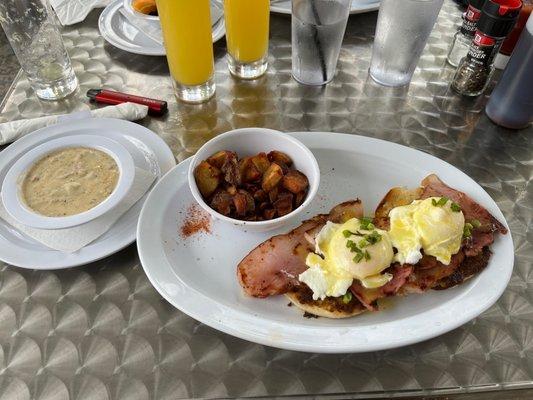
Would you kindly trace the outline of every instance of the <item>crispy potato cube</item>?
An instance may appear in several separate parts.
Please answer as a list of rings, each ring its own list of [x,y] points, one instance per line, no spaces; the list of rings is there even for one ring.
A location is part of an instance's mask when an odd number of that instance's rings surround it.
[[[307,195],[307,191],[303,191],[298,193],[295,195],[295,208],[299,207],[304,201]]]
[[[269,160],[276,163],[283,164],[290,166],[292,165],[292,159],[286,154],[280,151],[272,150],[274,151],[269,152],[268,157]]]
[[[260,174],[264,174],[269,167],[270,166],[270,162],[266,153],[262,152],[251,158],[253,163],[257,169],[262,173]]]
[[[278,199],[273,203],[274,207],[276,210],[278,215],[281,216],[285,215],[289,213],[293,210],[293,193],[283,192],[278,195]]]
[[[232,152],[233,151],[221,150],[223,151],[219,151],[208,158],[206,161],[212,165],[219,169],[221,169],[225,162],[228,157],[233,157],[237,158],[236,153]]]
[[[280,166],[274,163],[272,163],[264,174],[262,180],[262,189],[269,192],[277,186],[281,180],[283,176],[282,170]]]
[[[233,197],[233,201],[235,208],[236,214],[241,217],[246,215],[247,207],[247,202],[246,197],[244,194],[240,193],[236,193]]]
[[[233,203],[233,197],[229,193],[224,190],[220,190],[215,193],[212,200],[210,204],[213,209],[223,215],[228,216],[231,212],[231,207]]]
[[[236,187],[240,186],[242,180],[241,178],[237,156],[233,152],[228,152],[227,156],[221,168],[222,173],[224,174],[224,180],[228,183]]]
[[[283,176],[282,182],[282,186],[289,191],[295,194],[304,191],[308,188],[309,184],[308,178],[302,173],[296,170],[290,170],[287,174]]]
[[[220,182],[221,171],[217,168],[213,166],[206,161],[202,161],[195,169],[194,174],[197,185],[200,192],[204,198],[208,198],[214,193],[218,186]]]
[[[273,188],[268,194],[268,198],[271,203],[273,203],[277,200],[279,192],[279,191],[278,187]]]
[[[256,191],[253,196],[256,201],[260,203],[267,201],[268,197],[267,193],[264,190],[260,189]]]
[[[245,190],[239,188],[238,193],[244,195],[246,199],[246,211],[247,213],[251,213],[255,211],[255,203],[254,199],[250,193]]]
[[[246,157],[240,161],[239,165],[242,182],[251,182],[259,180],[262,176],[262,174],[253,162],[251,157]]]
[[[265,220],[269,220],[273,219],[276,213],[276,210],[271,208],[269,208],[264,210],[263,211],[263,216]]]

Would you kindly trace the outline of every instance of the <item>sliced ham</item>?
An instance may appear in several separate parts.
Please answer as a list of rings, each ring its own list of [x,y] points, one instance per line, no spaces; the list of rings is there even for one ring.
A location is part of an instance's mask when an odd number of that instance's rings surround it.
[[[314,250],[314,246],[308,239],[317,233],[328,220],[335,222],[341,222],[354,217],[362,218],[363,214],[362,204],[358,199],[340,204],[332,209],[328,215],[319,215],[307,221],[289,233],[275,236],[264,242],[249,253],[238,265],[237,272],[239,282],[248,295],[261,298],[286,293],[295,286],[301,284],[298,280],[298,275],[307,269],[305,262],[308,253]]]
[[[368,289],[362,286],[359,281],[355,280],[350,289],[355,297],[370,311],[377,311],[377,299],[395,295],[406,282],[413,271],[413,266],[409,265],[402,265],[396,264],[386,272],[393,273],[393,278],[385,285],[376,289]]]

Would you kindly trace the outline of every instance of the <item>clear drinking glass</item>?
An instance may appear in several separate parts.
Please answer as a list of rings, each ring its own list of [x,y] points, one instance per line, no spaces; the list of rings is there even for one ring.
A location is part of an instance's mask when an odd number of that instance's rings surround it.
[[[226,30],[226,36],[228,52],[228,66],[231,73],[235,76],[245,79],[254,79],[260,77],[266,72],[268,65],[267,59],[268,55],[269,31],[270,0],[224,0],[224,7]]]
[[[292,74],[295,80],[303,84],[312,85],[325,85],[333,79],[349,15],[351,0],[292,0]]]
[[[443,0],[383,0],[380,5],[370,70],[370,75],[377,83],[387,86],[401,86],[409,84],[417,64],[443,4]]]
[[[76,90],[78,86],[78,82],[72,67],[70,59],[67,53],[52,10],[48,0],[0,0],[0,22],[23,70],[38,97],[45,100],[57,100],[63,98]]]
[[[190,103],[202,103],[211,98],[215,93],[214,72],[214,61],[212,37],[212,27],[210,13],[210,0],[156,0],[157,7],[162,29],[167,59],[177,98],[182,101]]]

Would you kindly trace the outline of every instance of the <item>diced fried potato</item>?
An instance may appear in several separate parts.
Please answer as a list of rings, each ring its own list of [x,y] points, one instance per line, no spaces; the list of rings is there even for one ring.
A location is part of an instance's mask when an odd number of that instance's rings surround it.
[[[267,194],[264,190],[260,189],[256,191],[253,196],[256,201],[260,203],[265,201],[268,199],[268,195]]]
[[[283,176],[282,183],[283,187],[291,192],[295,194],[304,191],[308,188],[309,184],[308,178],[302,173],[296,170],[290,170],[287,174]]]
[[[273,203],[274,207],[276,210],[278,215],[281,216],[285,215],[289,213],[293,210],[293,193],[283,192],[278,195],[278,199]]]
[[[253,182],[259,180],[262,176],[261,172],[255,165],[251,157],[246,157],[239,162],[239,165],[242,182]]]
[[[250,193],[245,190],[239,188],[238,193],[243,195],[246,199],[246,211],[247,213],[251,213],[255,211],[255,203],[254,199]]]
[[[215,191],[220,183],[220,179],[221,171],[217,168],[213,166],[206,161],[202,161],[195,169],[194,174],[197,185],[200,192],[204,198],[210,197]]]
[[[232,152],[228,152],[227,156],[221,168],[221,170],[224,175],[224,180],[228,183],[234,186],[240,186],[242,180],[240,174],[238,160],[236,155]]]
[[[231,207],[233,203],[233,197],[229,193],[224,190],[220,190],[215,193],[212,200],[210,204],[212,208],[223,215],[228,216],[231,212]]]
[[[268,158],[271,162],[275,162],[280,164],[284,164],[288,166],[292,166],[292,159],[286,154],[280,151],[274,150],[270,152],[269,151]]]
[[[262,181],[262,189],[269,192],[278,185],[284,175],[280,166],[274,163],[272,163],[264,174]]]
[[[234,195],[237,193],[237,189],[236,187],[232,185],[228,185],[226,188],[226,190],[229,194],[233,196]]]
[[[304,201],[307,195],[307,191],[303,191],[298,193],[295,195],[295,208],[299,207]]]
[[[237,156],[235,152],[224,150],[220,151],[219,151],[208,158],[206,161],[212,165],[219,169],[221,169],[225,162],[228,157],[233,157],[237,158]]]
[[[263,216],[265,220],[269,220],[273,219],[276,213],[276,210],[271,208],[269,208],[264,210],[263,211]]]
[[[233,201],[237,215],[242,217],[242,216],[246,215],[247,207],[247,202],[246,197],[244,194],[240,193],[236,193],[233,197]]]
[[[279,192],[279,191],[278,187],[274,187],[269,193],[268,191],[268,198],[271,203],[274,203],[277,199]]]
[[[266,153],[262,152],[255,155],[257,156],[252,157],[252,161],[255,166],[261,173],[262,174],[264,174],[269,167],[270,166],[270,162]]]

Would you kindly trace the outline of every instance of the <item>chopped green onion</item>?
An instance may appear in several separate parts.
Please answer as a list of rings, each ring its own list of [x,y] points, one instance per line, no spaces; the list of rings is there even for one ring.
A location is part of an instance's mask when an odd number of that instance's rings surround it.
[[[342,298],[342,301],[344,304],[348,304],[352,299],[352,293],[348,291]]]
[[[348,230],[345,230],[342,232],[344,237],[347,238],[353,235],[353,233],[352,232]]]
[[[363,217],[360,221],[361,228],[364,230],[371,230],[376,228],[372,222],[372,219],[367,217]]]
[[[364,236],[365,239],[368,243],[373,244],[374,244],[380,241],[382,237],[381,236],[377,231],[374,231],[370,234],[368,234]]]
[[[355,263],[359,263],[363,258],[364,257],[363,253],[360,253],[356,255],[353,259],[353,260]]]
[[[369,245],[369,242],[365,239],[363,239],[358,242],[358,246],[361,248],[363,248]]]
[[[445,197],[442,197],[438,200],[432,199],[432,205],[434,206],[438,206],[440,207],[446,205],[449,199]]]
[[[461,207],[457,204],[458,203],[452,202],[450,206],[450,207],[453,212],[457,212],[461,211]]]
[[[371,257],[368,251],[365,250],[364,255],[366,261],[367,259],[367,261],[371,259]]]
[[[464,229],[463,232],[463,236],[464,238],[468,238],[472,236],[472,233],[473,225],[469,223],[465,223]]]
[[[481,226],[481,222],[479,221],[480,220],[474,219],[470,221],[470,224],[475,228],[479,228]]]

